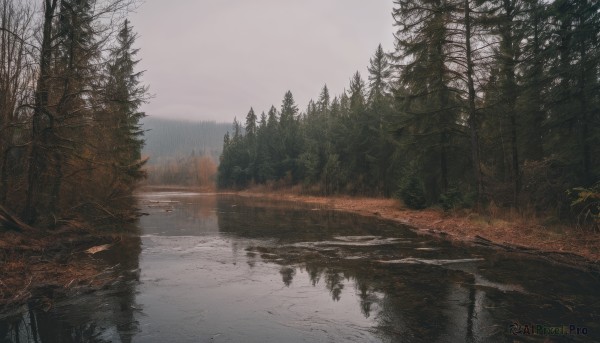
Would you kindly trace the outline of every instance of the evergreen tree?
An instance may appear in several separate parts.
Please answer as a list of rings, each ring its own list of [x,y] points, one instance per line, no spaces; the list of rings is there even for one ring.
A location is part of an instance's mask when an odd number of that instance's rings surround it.
[[[269,126],[267,116],[263,111],[262,113],[260,123],[257,133],[256,154],[256,177],[255,181],[259,183],[264,183],[273,179],[274,174],[272,158],[272,150],[270,146],[270,139],[272,138],[270,134],[271,129],[274,125]]]
[[[247,154],[248,165],[246,169],[246,172],[248,180],[257,180],[257,170],[256,166],[257,152],[256,148],[257,140],[257,117],[252,107],[246,116],[244,144],[246,148]]]
[[[330,101],[330,97],[329,90],[327,86],[328,85],[324,85],[318,99],[317,103],[318,111],[323,115],[327,115],[328,111],[329,111]]]
[[[371,121],[369,124],[370,134],[373,138],[367,153],[372,162],[371,173],[371,179],[376,181],[375,184],[378,190],[389,196],[395,187],[393,177],[393,169],[389,166],[393,164],[393,156],[395,148],[394,140],[389,131],[389,124],[391,119],[392,109],[391,107],[392,101],[390,93],[390,84],[392,72],[388,57],[384,52],[380,43],[370,62],[369,69],[369,91],[368,104]]]
[[[522,60],[521,53],[522,49],[521,42],[525,34],[522,24],[524,5],[523,1],[517,0],[509,1],[491,1],[491,8],[487,10],[490,14],[487,23],[492,33],[498,36],[499,44],[494,50],[494,65],[498,68],[496,84],[499,88],[495,90],[497,99],[497,113],[504,118],[506,130],[510,147],[510,154],[511,158],[509,162],[510,168],[510,176],[512,180],[512,202],[517,208],[521,184],[521,165],[519,149],[520,145],[518,140],[520,135],[519,122],[517,107],[520,94],[522,93],[517,75],[520,68],[519,61]]]
[[[245,130],[246,137],[250,140],[254,140],[256,138],[257,130],[257,117],[252,107],[250,109],[246,117]]]
[[[440,194],[448,190],[452,173],[450,169],[453,165],[449,163],[456,139],[456,134],[461,131],[458,127],[459,107],[452,82],[456,75],[450,65],[451,59],[450,36],[452,31],[448,29],[450,15],[447,1],[431,0],[412,1],[404,0],[397,0],[393,13],[398,30],[396,34],[396,50],[395,59],[399,70],[398,99],[398,106],[400,110],[396,115],[395,130],[403,134],[401,144],[410,157],[418,166],[417,175],[422,178],[430,201],[436,201]]]
[[[546,118],[544,111],[544,90],[548,88],[548,78],[543,74],[546,68],[545,47],[544,42],[548,40],[550,31],[547,20],[547,11],[543,2],[539,0],[528,0],[523,4],[526,17],[522,24],[523,36],[525,40],[521,57],[522,61],[522,85],[521,108],[523,112],[523,128],[520,137],[524,159],[540,161],[544,155],[544,123]]]
[[[550,64],[550,76],[554,81],[550,89],[551,104],[547,124],[553,135],[548,142],[549,149],[573,171],[571,183],[589,186],[596,180],[598,173],[597,160],[598,143],[598,73],[600,66],[599,46],[600,42],[598,35],[600,31],[600,3],[587,1],[555,0],[549,8],[551,25],[554,29],[549,48]]]
[[[301,146],[300,133],[299,135],[298,109],[296,105],[291,91],[287,91],[282,102],[279,123],[280,136],[282,147],[281,163],[278,169],[278,176],[294,180],[298,177],[298,172],[297,159],[300,154]]]
[[[103,125],[108,131],[106,136],[112,136],[110,154],[111,158],[115,161],[115,177],[121,177],[121,184],[125,192],[129,192],[137,182],[145,176],[142,168],[145,162],[141,158],[141,150],[144,144],[143,132],[140,121],[146,115],[139,110],[147,95],[147,87],[142,85],[140,81],[143,72],[138,72],[134,69],[139,62],[135,57],[139,50],[134,48],[136,36],[132,31],[128,20],[125,20],[118,34],[116,46],[111,53],[111,60],[108,65],[108,79],[106,85],[106,96],[109,102],[106,115],[110,125]]]
[[[389,83],[392,73],[391,67],[387,56],[380,43],[374,55],[370,60],[370,64],[368,68],[369,74],[369,102],[376,107],[382,103],[389,94],[390,87]]]
[[[372,132],[373,119],[367,110],[366,95],[367,92],[365,84],[359,72],[356,72],[352,78],[349,87],[349,91],[350,117],[347,123],[347,130],[348,134],[346,143],[347,149],[343,155],[344,159],[349,165],[351,178],[355,181],[350,186],[350,192],[364,192],[368,190],[364,186],[372,186],[369,176],[369,171],[371,168],[370,160],[367,155],[368,149],[374,145]]]
[[[264,111],[261,114],[259,123],[259,127],[258,130],[260,131],[262,129],[266,128],[267,124],[267,117]]]

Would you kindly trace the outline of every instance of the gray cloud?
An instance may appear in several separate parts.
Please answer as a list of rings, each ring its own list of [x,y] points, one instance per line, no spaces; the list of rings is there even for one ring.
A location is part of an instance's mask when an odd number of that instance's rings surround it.
[[[204,120],[232,121],[235,116],[242,119],[252,105],[257,112],[267,110],[272,104],[279,107],[283,95],[288,89],[292,91],[299,106],[304,109],[309,99],[317,97],[323,84],[327,83],[332,93],[340,93],[347,85],[352,74],[358,69],[366,77],[366,67],[379,42],[388,50],[393,46],[393,31],[391,14],[392,2],[384,0],[175,0],[168,1],[148,0],[131,19],[140,36],[136,44],[141,50],[142,61],[138,67],[147,70],[144,79],[156,96],[144,109],[148,115],[164,117]]]

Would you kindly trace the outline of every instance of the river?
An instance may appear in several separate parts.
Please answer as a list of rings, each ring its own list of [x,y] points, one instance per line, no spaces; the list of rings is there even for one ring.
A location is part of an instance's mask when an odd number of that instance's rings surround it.
[[[156,192],[139,195],[140,207],[149,214],[141,218],[138,225],[139,234],[123,240],[122,244],[97,255],[113,264],[122,277],[107,289],[91,293],[81,292],[76,296],[45,306],[43,299],[15,314],[0,316],[0,342],[506,342],[579,342],[600,341],[600,276],[553,264],[533,257],[454,243],[419,233],[399,224],[309,205],[224,195],[177,192]]]

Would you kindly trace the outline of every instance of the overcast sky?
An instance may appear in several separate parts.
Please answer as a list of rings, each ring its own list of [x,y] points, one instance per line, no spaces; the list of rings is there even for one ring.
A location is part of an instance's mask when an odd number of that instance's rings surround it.
[[[353,73],[358,70],[367,79],[367,64],[380,42],[387,52],[393,47],[392,0],[147,0],[130,19],[139,35],[137,45],[141,50],[139,68],[146,70],[144,81],[155,96],[144,109],[148,115],[159,117],[230,122],[236,117],[243,119],[252,105],[259,115],[263,110],[267,111],[272,104],[279,108],[285,92],[291,90],[300,109],[304,110],[309,100],[317,98],[323,85],[327,84],[332,95],[340,93],[348,84]]]

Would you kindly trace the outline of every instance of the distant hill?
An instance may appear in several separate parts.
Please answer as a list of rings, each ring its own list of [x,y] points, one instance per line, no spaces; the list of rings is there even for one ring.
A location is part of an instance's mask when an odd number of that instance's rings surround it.
[[[232,124],[207,121],[192,121],[165,119],[153,117],[147,117],[142,120],[146,143],[142,155],[150,157],[149,164],[156,164],[165,163],[171,160],[189,156],[193,154],[198,156],[205,155],[210,156],[217,162],[223,146],[223,138],[227,131],[231,131]]]

